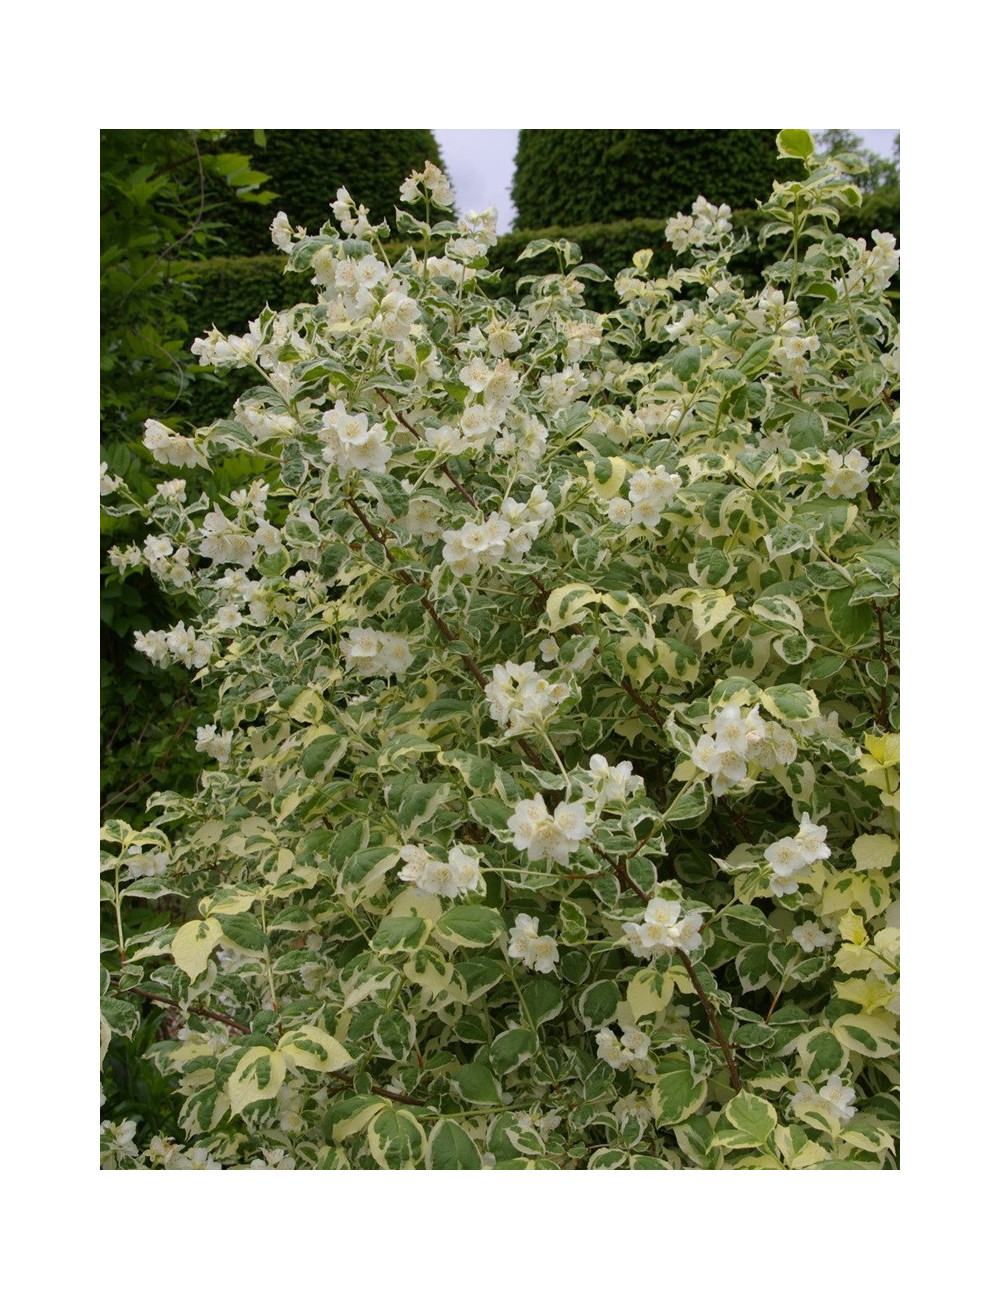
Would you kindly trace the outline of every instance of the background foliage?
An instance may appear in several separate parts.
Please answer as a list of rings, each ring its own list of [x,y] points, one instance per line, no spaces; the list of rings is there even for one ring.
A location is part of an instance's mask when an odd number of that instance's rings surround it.
[[[151,457],[140,441],[146,418],[175,419],[192,407],[191,397],[202,385],[207,390],[201,408],[209,418],[225,411],[228,399],[189,353],[198,307],[197,265],[222,245],[219,229],[221,199],[240,207],[273,202],[274,194],[260,188],[266,177],[253,169],[248,155],[233,152],[226,132],[198,130],[109,130],[101,132],[101,317],[100,404],[102,461],[142,500],[152,495]],[[154,781],[187,790],[196,776],[190,748],[179,743],[194,717],[187,676],[176,670],[156,674],[132,646],[132,633],[185,610],[183,598],[165,596],[144,574],[124,578],[106,563],[102,570],[101,627],[101,798],[107,812],[124,811],[138,817]],[[131,519],[101,516],[102,559],[109,543],[142,545],[142,535]]]
[[[428,161],[444,167],[434,134],[428,129],[361,129],[343,130],[311,129],[265,130],[265,147],[254,154],[268,173],[269,185],[278,195],[269,209],[255,211],[229,201],[226,207],[226,250],[228,255],[249,255],[274,252],[269,227],[275,210],[285,210],[291,225],[315,229],[331,218],[329,205],[341,185],[364,202],[374,223],[392,217],[399,200],[399,179]],[[231,146],[248,152],[255,148],[251,131],[231,132]]]

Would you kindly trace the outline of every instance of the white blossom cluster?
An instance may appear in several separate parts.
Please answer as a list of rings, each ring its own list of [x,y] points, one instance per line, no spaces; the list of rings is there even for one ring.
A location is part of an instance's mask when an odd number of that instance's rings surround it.
[[[847,293],[866,292],[882,293],[888,288],[892,277],[899,268],[900,257],[895,245],[895,235],[872,230],[873,247],[869,250],[863,238],[852,241],[857,248],[859,256],[846,277]]]
[[[820,341],[817,334],[803,335],[795,333],[783,337],[783,340],[775,350],[774,356],[781,366],[786,375],[793,379],[802,379],[808,371],[809,359],[808,354],[819,347]]]
[[[665,237],[678,253],[693,247],[699,247],[718,243],[721,238],[732,231],[731,217],[733,212],[728,204],[717,205],[710,204],[703,196],[699,196],[692,205],[691,215],[678,213],[675,217],[668,219],[665,229]]]
[[[758,706],[754,706],[744,719],[739,705],[731,703],[724,706],[709,725],[693,750],[691,757],[696,766],[712,776],[712,792],[716,795],[723,794],[745,778],[750,762],[764,770],[788,766],[796,757],[797,747],[794,737],[777,723],[764,720],[760,715]]]
[[[468,389],[459,423],[460,434],[459,445],[461,450],[484,448],[489,439],[499,435],[510,408],[520,389],[520,380],[509,359],[504,357],[492,366],[482,355],[474,354],[459,372],[459,379]]]
[[[400,186],[400,197],[403,202],[409,204],[416,202],[420,197],[420,187],[424,188],[432,203],[443,208],[450,208],[456,200],[447,178],[437,166],[426,159],[423,171],[414,170]]]
[[[189,566],[190,554],[188,547],[179,547],[175,550],[169,538],[163,535],[147,535],[143,548],[142,556],[137,558],[138,563],[144,558],[153,574],[163,585],[170,584],[181,588],[192,581],[194,576]],[[117,558],[109,551],[109,556],[114,564],[128,558],[129,550],[125,554],[119,553]]]
[[[589,391],[589,378],[576,364],[566,365],[564,370],[541,376],[538,381],[538,390],[540,401],[546,410],[556,412],[563,409],[584,396]]]
[[[683,914],[681,903],[675,900],[653,897],[647,904],[642,922],[626,922],[623,926],[623,933],[634,956],[651,960],[668,952],[678,949],[690,955],[702,945],[700,914],[696,909]]]
[[[399,852],[407,864],[399,873],[399,879],[414,884],[421,892],[452,898],[472,892],[481,892],[485,887],[480,870],[480,862],[477,852],[456,845],[449,850],[447,861],[436,859],[421,845],[404,845]]]
[[[346,187],[339,187],[337,192],[335,201],[330,204],[335,219],[346,236],[361,239],[372,233],[373,229],[367,219],[369,209],[363,205],[356,205]],[[286,215],[280,212],[278,216],[285,218],[281,228],[282,238],[288,242],[288,232],[284,229],[288,224]],[[272,238],[275,233],[275,226],[272,224]],[[283,251],[291,251],[289,247]]]
[[[643,526],[654,530],[659,526],[663,512],[673,499],[682,483],[680,476],[675,473],[668,473],[662,465],[652,470],[642,467],[632,474],[629,483],[629,501],[619,497],[612,498],[608,504],[608,517],[611,523],[621,527]]]
[[[608,1025],[596,1033],[597,1058],[604,1061],[617,1071],[639,1063],[647,1062],[651,1038],[635,1025],[627,1025],[622,1028],[622,1034],[620,1039]]]
[[[754,306],[746,311],[746,320],[762,332],[776,334],[780,336],[798,335],[802,327],[798,303],[793,299],[785,300],[784,294],[779,286],[766,286],[758,295]]]
[[[469,521],[458,530],[445,530],[442,535],[444,542],[442,559],[457,576],[472,575],[483,566],[492,567],[506,560],[515,561],[525,556],[543,528],[553,521],[554,510],[543,489],[536,485],[527,502],[522,503],[508,497],[503,501],[499,512],[491,512],[483,523]]]
[[[310,264],[315,273],[314,282],[323,289],[328,323],[370,320],[378,306],[376,292],[381,286],[402,287],[393,281],[390,270],[373,252],[359,257],[351,257],[340,247],[330,244],[322,247],[312,256]]]
[[[551,973],[559,959],[559,952],[555,940],[549,936],[538,935],[539,918],[522,914],[517,915],[515,926],[509,930],[508,941],[508,955],[523,962],[530,969],[542,973]]]
[[[212,1159],[206,1148],[200,1147],[186,1149],[168,1137],[156,1136],[150,1142],[146,1155],[152,1167],[168,1170],[218,1170],[222,1168],[221,1163]]]
[[[801,817],[799,829],[795,837],[783,837],[765,848],[764,857],[773,872],[769,885],[774,895],[781,896],[797,892],[799,884],[798,877],[816,862],[830,857],[831,850],[826,844],[827,829],[813,823],[806,811]]]
[[[484,255],[497,244],[497,210],[491,207],[480,212],[468,212],[458,220],[458,234],[449,239],[446,248],[447,258],[457,260],[461,267],[459,276],[450,278],[463,279],[476,272],[466,264]],[[518,351],[519,343],[514,334],[513,338],[499,339],[491,343],[490,350],[494,356],[501,356],[505,352]]]
[[[834,498],[852,498],[867,490],[869,480],[867,472],[869,461],[856,448],[844,455],[832,450],[826,453],[826,467],[823,477],[823,490],[827,496]]]
[[[535,730],[543,730],[561,702],[570,696],[570,688],[562,683],[552,682],[545,674],[535,671],[534,660],[523,664],[507,661],[506,665],[495,665],[492,670],[492,680],[483,690],[490,707],[490,716],[504,728],[509,736]]]
[[[599,812],[608,803],[624,802],[632,795],[645,789],[642,778],[632,775],[632,763],[626,760],[612,766],[602,754],[593,754],[589,761],[589,769],[592,779],[588,788],[588,798],[595,803]]]
[[[213,649],[212,641],[197,637],[195,629],[187,627],[183,622],[179,622],[168,631],[153,631],[134,634],[134,647],[153,661],[160,668],[177,661],[190,669],[201,669],[209,663]]]
[[[350,628],[340,644],[346,668],[361,677],[392,676],[403,676],[414,658],[404,636],[364,627]]]
[[[197,449],[193,439],[175,433],[154,418],[145,421],[143,442],[158,463],[190,467],[199,464],[207,468],[207,463],[204,457]]]
[[[218,734],[216,724],[197,728],[195,749],[224,765],[229,760],[234,733],[231,729]]]
[[[519,800],[506,826],[513,834],[513,843],[516,848],[526,852],[530,861],[547,860],[567,866],[570,857],[591,834],[591,818],[583,801],[560,802],[553,813],[549,813],[540,794],[536,794],[532,800]]]
[[[341,475],[345,476],[353,470],[382,473],[391,457],[387,429],[380,423],[369,425],[366,414],[348,412],[343,401],[338,399],[333,409],[323,413],[319,436],[325,445],[323,455],[328,462],[335,462]]]
[[[132,845],[126,852],[125,864],[128,876],[134,879],[163,876],[168,871],[170,858],[169,852],[165,850],[143,852],[139,845]]]

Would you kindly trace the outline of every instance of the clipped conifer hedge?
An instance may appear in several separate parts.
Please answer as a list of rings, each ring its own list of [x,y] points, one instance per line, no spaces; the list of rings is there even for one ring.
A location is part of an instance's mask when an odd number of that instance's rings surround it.
[[[518,210],[517,230],[530,230],[649,217],[686,210],[700,194],[713,203],[727,202],[732,208],[754,207],[757,201],[768,198],[775,175],[774,148],[775,130],[758,129],[700,130],[588,130],[540,129],[520,131],[512,196]],[[786,160],[782,166],[788,177],[793,176]]]
[[[226,137],[226,149],[253,155],[254,163],[268,175],[268,188],[278,195],[270,209],[252,211],[228,199],[224,211],[224,234],[227,254],[248,256],[273,252],[269,226],[275,211],[284,209],[292,225],[316,229],[331,217],[329,206],[341,185],[370,207],[372,222],[392,217],[399,200],[399,177],[424,166],[426,160],[444,167],[436,139],[429,129],[371,129],[341,130],[311,129],[264,130],[265,147],[254,144],[254,131],[232,131]]]

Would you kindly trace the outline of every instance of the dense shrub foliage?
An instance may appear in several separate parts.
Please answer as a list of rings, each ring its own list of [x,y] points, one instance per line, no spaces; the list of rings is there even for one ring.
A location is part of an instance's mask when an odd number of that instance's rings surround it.
[[[648,270],[654,275],[666,275],[672,263],[681,260],[665,240],[662,219],[645,219],[501,234],[488,254],[489,265],[499,273],[496,281],[482,284],[483,291],[494,297],[514,298],[523,269],[516,264],[521,253],[532,241],[568,239],[580,248],[583,259],[603,267],[628,265],[636,251],[649,247],[654,254]],[[214,257],[187,268],[196,291],[199,316],[227,334],[241,330],[263,302],[278,311],[299,302],[310,277],[305,273],[288,271],[283,257],[272,253],[251,258]],[[731,217],[734,233],[750,237],[732,258],[731,267],[739,272],[747,289],[764,287],[764,273],[772,258],[768,250],[758,245],[758,234],[768,218],[761,210],[735,210]],[[838,230],[851,237],[864,238],[874,228],[898,236],[899,232],[899,187],[865,196],[860,207],[843,212]],[[220,392],[231,391],[234,401],[243,382],[238,372],[218,378],[216,385],[200,384],[183,406],[184,418],[195,423],[208,423],[219,410]],[[583,287],[588,307],[607,312],[619,305],[612,280],[588,281]],[[535,270],[554,271],[560,265],[554,248],[539,254]],[[387,255],[399,257],[404,245],[397,241],[386,244]]]
[[[660,218],[665,211],[688,208],[700,194],[715,204],[750,208],[768,195],[776,170],[773,146],[774,131],[751,129],[706,130],[540,129],[520,131],[512,196],[518,211],[518,230],[608,222],[639,217]]]
[[[364,195],[373,222],[392,217],[399,198],[399,177],[429,161],[444,167],[434,133],[425,129],[285,129],[264,131],[265,147],[254,152],[268,176],[268,184],[292,225],[315,229],[329,217],[329,201],[340,186]],[[229,255],[253,255],[273,250],[269,227],[271,215],[229,204],[227,211],[226,250]],[[254,149],[253,132],[238,131],[231,134],[232,146],[248,152]]]
[[[395,258],[345,193],[317,234],[296,233],[279,213],[273,238],[316,291],[294,307],[263,311],[242,335],[213,332],[194,346],[201,363],[248,381],[230,416],[188,434],[149,420],[144,441],[167,475],[149,502],[110,482],[106,510],[142,519],[145,543],[109,557],[123,572],[148,571],[189,595],[192,617],[135,637],[152,663],[181,665],[218,692],[216,715],[196,736],[206,767],[196,794],[160,793],[143,830],[116,819],[103,827],[102,1041],[120,1071],[132,1060],[117,1044],[145,1035],[144,1008],[170,1017],[146,1056],[172,1087],[176,1109],[158,1126],[119,1103],[102,1127],[102,1164],[122,1168],[880,1169],[895,1166],[898,1125],[898,345],[887,292],[898,261],[891,235],[845,238],[835,224],[861,197],[848,172],[817,159],[806,131],[777,137],[802,178],[775,186],[759,239],[774,252],[763,289],[746,292],[730,266],[740,249],[727,209],[700,198],[665,224],[672,266],[653,275],[651,250],[639,251],[614,280],[617,306],[603,315],[586,307],[582,288],[605,277],[569,240],[535,240],[523,250],[516,297],[487,292],[495,213],[434,221],[452,195],[435,167],[404,181],[398,233],[416,243]],[[261,467],[213,500],[190,477],[244,455]],[[555,256],[555,271],[532,273],[540,256]]]

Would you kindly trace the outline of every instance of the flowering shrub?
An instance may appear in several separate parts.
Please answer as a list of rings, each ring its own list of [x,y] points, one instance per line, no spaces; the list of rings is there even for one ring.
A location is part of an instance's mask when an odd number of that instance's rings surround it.
[[[135,1032],[143,1004],[173,1007],[174,1031],[151,1049],[156,1066],[175,1083],[182,1144],[162,1132],[139,1142],[133,1121],[104,1124],[101,1161],[117,1168],[881,1168],[895,1165],[898,996],[898,489],[897,324],[885,298],[898,255],[877,231],[871,245],[836,234],[839,211],[861,200],[849,173],[816,157],[807,132],[784,131],[778,152],[801,161],[804,180],[774,185],[761,237],[778,253],[763,291],[747,298],[727,267],[740,246],[723,204],[670,218],[676,256],[669,275],[652,279],[646,249],[614,280],[621,307],[604,316],[585,308],[583,283],[605,277],[564,240],[529,244],[518,302],[490,297],[486,255],[496,239],[492,212],[434,221],[451,192],[433,165],[404,181],[396,226],[414,245],[392,265],[382,255],[388,226],[372,227],[346,190],[318,235],[273,224],[291,269],[313,271],[317,300],[257,318],[242,338],[211,332],[194,347],[203,365],[247,371],[248,387],[229,418],[182,435],[150,421],[145,442],[172,472],[246,453],[260,470],[213,506],[174,477],[145,503],[119,489],[105,508],[143,516],[148,539],[112,562],[151,571],[198,601],[198,620],[135,638],[155,663],[180,663],[218,688],[218,716],[196,739],[207,764],[196,796],[156,795],[150,826],[105,825],[102,891],[111,924],[102,967],[102,1038]],[[532,256],[555,250],[560,272],[530,275]]]

